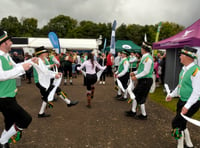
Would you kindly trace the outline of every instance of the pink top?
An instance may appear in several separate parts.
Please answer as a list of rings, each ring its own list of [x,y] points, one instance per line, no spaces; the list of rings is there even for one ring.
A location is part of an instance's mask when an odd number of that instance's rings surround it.
[[[158,70],[159,66],[159,63],[158,62],[154,62],[154,69],[156,73],[156,78],[159,78]]]

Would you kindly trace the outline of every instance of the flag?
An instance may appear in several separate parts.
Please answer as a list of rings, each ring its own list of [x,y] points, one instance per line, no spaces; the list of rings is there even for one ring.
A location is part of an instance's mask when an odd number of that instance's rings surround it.
[[[144,41],[147,42],[147,37],[146,32],[144,36]]]
[[[157,42],[159,37],[161,25],[162,25],[162,22],[160,22],[157,29],[156,37],[155,42]]]
[[[159,34],[160,34],[160,30],[162,23],[161,21],[158,26],[156,35],[155,42],[158,42]],[[157,55],[157,49],[156,51],[155,49],[153,53],[156,55]]]
[[[107,39],[105,37],[104,42],[104,44],[102,52],[104,53],[105,51]]]
[[[61,52],[59,40],[56,34],[57,33],[52,32],[49,32],[48,36],[53,46],[53,48],[55,48],[57,54],[60,54]]]
[[[112,26],[111,39],[110,47],[110,51],[114,56],[115,54],[115,32],[117,23],[115,19]]]

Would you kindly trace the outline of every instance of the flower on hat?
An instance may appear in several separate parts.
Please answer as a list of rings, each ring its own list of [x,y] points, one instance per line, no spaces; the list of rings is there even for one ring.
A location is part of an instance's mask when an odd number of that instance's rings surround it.
[[[193,52],[185,50],[186,49],[182,49],[181,52],[183,54],[195,59],[197,58],[197,54]]]

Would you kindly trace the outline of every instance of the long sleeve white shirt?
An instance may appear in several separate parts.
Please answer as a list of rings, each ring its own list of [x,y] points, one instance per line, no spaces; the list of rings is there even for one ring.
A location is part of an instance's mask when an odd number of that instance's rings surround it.
[[[137,57],[135,56],[130,56],[129,62],[132,64],[132,63],[137,61]]]
[[[5,58],[10,60],[10,64],[14,65],[13,66],[13,69],[5,71],[4,71],[2,67],[2,63],[0,59],[0,81],[4,81],[10,79],[14,79],[24,74],[25,73],[24,69],[22,65],[22,63],[20,63],[16,64],[12,59],[9,54],[4,52],[0,50],[0,56],[4,56]]]
[[[123,70],[122,72],[118,73],[118,70],[116,73],[118,77],[122,77],[123,76],[128,72],[129,68],[129,62],[127,61],[126,60],[123,64],[124,69]],[[120,61],[122,61],[126,58],[124,58]]]
[[[152,64],[153,61],[149,58],[146,62],[145,59],[143,63],[144,65],[144,69],[141,73],[137,74],[137,71],[133,72],[136,74],[136,78],[138,79],[145,76],[146,75],[150,72]],[[149,53],[145,53],[142,57],[141,61],[144,57],[145,58],[148,54],[149,56]]]
[[[84,63],[82,63],[80,67],[77,67],[78,70],[82,70],[85,66],[86,70],[86,74],[95,74],[96,72],[96,67],[101,70],[105,70],[106,68],[106,66],[102,66],[96,61],[94,61],[94,68],[90,60],[86,60],[88,61],[84,61]]]
[[[194,104],[197,102],[200,96],[200,72],[199,70],[195,76],[191,76],[192,86],[193,90],[190,97],[189,98],[186,103],[184,107],[188,109]],[[178,89],[178,85],[170,94],[171,97],[177,97],[179,96]],[[193,66],[194,66],[194,63],[192,63],[187,66],[183,66],[183,71],[184,69],[183,77],[186,71],[187,73],[187,70]]]
[[[119,66],[119,64],[121,60],[121,56],[118,56],[114,58],[114,64],[115,66]]]
[[[56,76],[57,72],[52,71],[48,69],[47,65],[44,63],[42,59],[38,58],[38,64],[33,63],[33,66],[36,70],[38,74],[38,77],[40,85],[41,85],[45,88],[48,89],[50,85],[50,82],[51,78],[55,78],[55,74]]]

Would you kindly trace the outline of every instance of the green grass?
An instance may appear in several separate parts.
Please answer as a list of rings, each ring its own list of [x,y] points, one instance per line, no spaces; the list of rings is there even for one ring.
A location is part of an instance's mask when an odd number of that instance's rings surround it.
[[[166,93],[163,92],[163,86],[159,86],[161,87],[157,87],[154,93],[150,93],[149,96],[150,99],[155,102],[174,112],[176,112],[176,105],[178,100],[177,98],[173,98],[172,101],[168,102],[165,101]],[[200,111],[198,111],[194,116],[193,118],[200,120]]]

